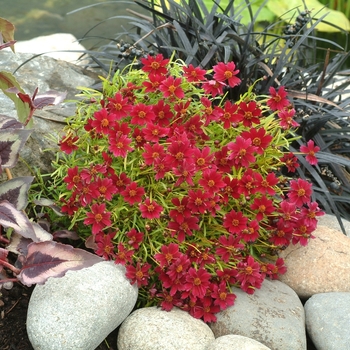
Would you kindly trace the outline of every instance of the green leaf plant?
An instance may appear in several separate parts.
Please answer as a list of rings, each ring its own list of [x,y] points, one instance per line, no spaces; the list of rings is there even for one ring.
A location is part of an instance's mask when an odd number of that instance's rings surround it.
[[[311,183],[303,178],[294,179],[283,174],[286,169],[292,175],[300,165],[296,157],[289,149],[290,143],[300,138],[296,133],[298,124],[294,118],[296,112],[283,86],[278,89],[271,87],[267,95],[255,95],[253,85],[234,102],[225,98],[231,89],[238,89],[241,83],[240,72],[232,61],[226,63],[220,62],[207,70],[174,58],[168,59],[158,54],[142,58],[142,69],[130,65],[103,81],[103,92],[87,89],[74,117],[69,119],[63,136],[58,142],[63,153],[57,160],[53,179],[58,197],[54,198],[71,220],[71,226],[97,255],[125,266],[127,277],[140,288],[138,306],[159,305],[166,310],[178,307],[207,322],[216,321],[215,314],[233,304],[236,297],[231,291],[231,286],[236,286],[250,294],[260,287],[266,277],[274,279],[286,271],[283,260],[277,257],[277,252],[291,244],[306,245],[316,227],[317,217],[323,214],[315,201]],[[318,147],[311,141],[299,151],[311,167],[316,166]]]

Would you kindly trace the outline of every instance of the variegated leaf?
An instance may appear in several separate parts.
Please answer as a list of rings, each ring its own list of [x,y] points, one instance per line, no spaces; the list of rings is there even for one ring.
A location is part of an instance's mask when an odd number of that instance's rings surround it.
[[[47,242],[31,243],[28,247],[28,254],[20,273],[17,277],[24,284],[28,286],[35,284],[44,284],[49,277],[62,277],[69,270],[78,270],[89,267],[99,262],[103,262],[103,259],[82,249],[74,248],[72,246],[51,241],[45,241]]]
[[[14,166],[18,160],[19,152],[24,145],[31,133],[31,130],[21,129],[6,129],[4,130],[0,130],[0,152],[1,166],[4,168],[10,168]]]
[[[35,233],[31,223],[25,214],[19,210],[6,200],[0,201],[0,225],[6,228],[13,228],[16,232],[24,237],[29,238],[35,237]]]
[[[27,203],[27,197],[29,188],[34,178],[35,177],[28,176],[26,177],[18,177],[2,183],[0,185],[0,201],[6,200],[15,206],[18,210],[22,210],[26,207]]]

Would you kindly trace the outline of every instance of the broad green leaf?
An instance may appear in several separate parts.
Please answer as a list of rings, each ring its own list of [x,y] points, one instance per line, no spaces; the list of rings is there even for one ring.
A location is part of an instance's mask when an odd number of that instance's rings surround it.
[[[30,111],[29,105],[25,103],[14,93],[10,93],[6,91],[6,90],[10,88],[15,87],[21,92],[25,94],[25,92],[20,86],[16,79],[10,72],[2,71],[0,73],[0,88],[6,96],[10,98],[14,103],[17,111],[18,120],[24,123],[29,115]]]
[[[9,42],[14,41],[14,32],[15,28],[13,24],[7,20],[3,18],[0,18],[0,32],[5,42]],[[12,45],[10,46],[12,51],[15,52],[14,45]]]
[[[346,31],[350,31],[350,23],[343,12],[330,9],[325,6],[317,0],[306,0],[305,2],[308,10],[311,10],[311,17],[316,20],[327,14],[327,16],[323,19],[326,21],[332,23]],[[302,0],[269,0],[266,5],[268,9],[276,15],[276,16],[288,21],[291,20],[295,20],[299,13],[298,9],[301,13],[305,8]],[[317,30],[324,32],[339,32],[339,29],[327,24],[323,23],[319,23],[316,27]]]

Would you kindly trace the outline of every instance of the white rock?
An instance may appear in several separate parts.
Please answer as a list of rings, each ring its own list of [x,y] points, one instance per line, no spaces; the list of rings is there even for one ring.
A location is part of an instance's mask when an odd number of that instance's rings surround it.
[[[94,350],[131,312],[137,300],[138,290],[136,286],[131,284],[125,276],[125,268],[112,262],[106,261],[96,264],[91,267],[77,271],[69,271],[63,278],[51,278],[43,285],[37,285],[32,293],[28,308],[27,321],[27,330],[28,336],[35,350],[64,350],[68,349],[81,350]]]
[[[214,340],[214,336],[208,325],[198,319],[193,318],[189,313],[176,308],[168,312],[156,307],[149,307],[136,310],[125,320],[119,330],[118,339],[118,350],[205,350],[210,342]]]
[[[287,271],[284,275],[280,276],[280,280],[288,285],[297,293],[300,298],[307,298],[315,294],[330,292],[350,292],[350,237],[346,236],[340,231],[325,226],[319,225],[313,234],[316,239],[311,239],[306,247],[303,247],[298,244],[290,246],[279,254],[284,260],[287,267]]]
[[[44,53],[44,55],[57,59],[75,63],[86,49],[83,45],[81,45],[73,35],[68,33],[58,33],[50,35],[37,37],[30,40],[24,41],[19,41],[15,43],[15,52],[39,54]],[[82,52],[62,52],[68,50],[80,51]],[[51,52],[53,51],[61,51],[59,52]],[[6,50],[10,50],[9,48]]]
[[[340,231],[341,231],[341,228],[339,223],[335,215],[325,214],[325,215],[318,217],[317,216],[318,225],[325,226],[329,228],[336,229]],[[342,219],[342,222],[344,226],[347,236],[350,237],[350,223],[348,220]]]
[[[261,343],[256,341],[253,339],[238,335],[225,335],[215,339],[212,343],[209,344],[206,350],[263,350],[271,350]]]
[[[234,305],[222,311],[217,314],[217,322],[209,324],[216,338],[228,334],[236,334],[251,338],[274,350],[306,350],[305,318],[303,306],[296,293],[289,287],[285,284],[279,281],[264,280],[261,289],[256,290],[254,294],[250,295],[237,288],[232,288],[233,293],[237,295]]]
[[[323,293],[312,296],[305,304],[306,324],[308,333],[314,344],[318,350],[331,350],[350,349],[350,334],[349,330],[350,320],[350,293],[335,292],[333,293]]]

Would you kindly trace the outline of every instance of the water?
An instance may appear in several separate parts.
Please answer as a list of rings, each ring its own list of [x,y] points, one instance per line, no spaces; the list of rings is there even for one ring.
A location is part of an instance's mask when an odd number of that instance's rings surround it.
[[[38,36],[59,33],[70,33],[80,40],[90,29],[96,25],[99,25],[87,35],[91,38],[81,42],[85,47],[90,48],[102,40],[95,37],[114,38],[116,33],[124,32],[125,29],[131,28],[131,25],[126,20],[114,19],[106,20],[110,17],[124,15],[132,16],[126,10],[127,8],[137,12],[145,14],[145,12],[140,6],[136,5],[129,1],[118,0],[114,1],[98,0],[23,0],[0,0],[0,16],[12,22],[16,26],[15,35],[15,40],[19,41],[31,39]],[[94,4],[100,4],[68,15],[66,14],[78,8],[87,6]]]

